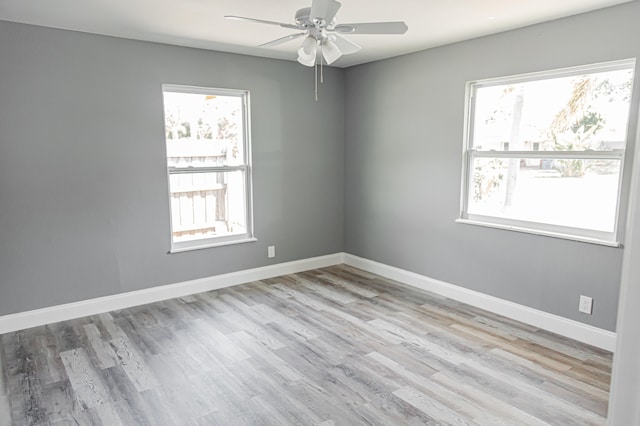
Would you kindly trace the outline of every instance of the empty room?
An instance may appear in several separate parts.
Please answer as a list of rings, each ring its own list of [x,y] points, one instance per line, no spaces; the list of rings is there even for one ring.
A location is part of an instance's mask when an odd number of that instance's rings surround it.
[[[640,426],[640,195],[639,114],[640,0],[390,2],[357,0],[209,1],[0,0],[0,425],[591,425]]]

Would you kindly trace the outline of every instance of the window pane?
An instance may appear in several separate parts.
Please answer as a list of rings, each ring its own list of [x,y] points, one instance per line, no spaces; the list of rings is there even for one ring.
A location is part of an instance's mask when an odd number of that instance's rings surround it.
[[[541,79],[525,82],[478,87],[475,93],[472,148],[485,151],[571,151],[624,149],[632,86],[633,72],[631,68],[566,77]]]
[[[243,103],[241,96],[232,96],[190,93],[181,93],[164,91],[165,128],[168,162],[168,167],[235,166],[245,164],[244,151]]]
[[[472,165],[472,176],[468,202],[468,213],[473,214],[607,232],[613,232],[615,224],[620,168],[620,160],[537,159],[475,158]]]
[[[230,235],[243,234],[247,232],[246,216],[245,183],[245,171],[233,171],[231,172],[203,173],[183,173],[170,175],[170,188],[172,231],[173,242],[179,242]]]

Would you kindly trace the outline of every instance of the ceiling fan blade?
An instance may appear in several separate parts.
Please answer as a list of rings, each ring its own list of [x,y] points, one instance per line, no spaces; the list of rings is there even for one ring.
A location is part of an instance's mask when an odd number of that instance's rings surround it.
[[[353,23],[336,25],[334,29],[336,32],[344,34],[404,34],[408,29],[406,23],[400,21],[398,22],[387,22],[365,23]]]
[[[277,46],[279,45],[298,38],[302,37],[306,35],[306,32],[302,32],[300,33],[290,34],[290,35],[259,45],[259,47],[270,47]]]
[[[346,55],[355,53],[361,50],[361,46],[358,45],[337,34],[332,34],[329,38],[335,38],[334,43],[342,53]]]
[[[329,39],[322,46],[322,55],[325,60],[327,65],[330,65],[340,58],[343,54],[339,47],[334,43],[336,42]]]
[[[341,3],[335,0],[313,0],[310,13],[310,19],[322,19],[328,24],[331,22],[337,13],[341,6]]]
[[[230,15],[226,15],[225,18],[235,20],[247,21],[257,23],[279,26],[283,28],[294,29],[301,29],[299,26],[292,24],[278,22],[258,19]]]

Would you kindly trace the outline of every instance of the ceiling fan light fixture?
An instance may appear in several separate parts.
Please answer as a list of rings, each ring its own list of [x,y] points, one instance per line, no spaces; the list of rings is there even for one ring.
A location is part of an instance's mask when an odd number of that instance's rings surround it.
[[[322,54],[327,64],[330,65],[342,56],[342,53],[336,44],[331,40],[327,40],[322,46]]]
[[[317,53],[317,40],[311,36],[307,36],[304,40],[301,46],[298,50],[298,55],[299,59],[301,58],[305,60],[309,60],[311,59],[315,60]]]
[[[310,57],[304,57],[300,55],[298,55],[297,61],[301,64],[308,67],[312,67],[315,65],[316,61],[316,57],[315,56],[308,58]]]

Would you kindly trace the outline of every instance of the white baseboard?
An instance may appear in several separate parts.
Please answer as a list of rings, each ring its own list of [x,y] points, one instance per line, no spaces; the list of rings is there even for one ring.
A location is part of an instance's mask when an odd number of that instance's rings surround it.
[[[613,352],[616,344],[616,334],[612,332],[515,303],[434,279],[408,271],[370,260],[345,253],[344,258],[345,264],[421,289],[489,311],[557,334]]]
[[[329,255],[272,265],[199,279],[108,296],[8,315],[0,316],[0,334],[82,317],[106,312],[160,301],[223,288],[258,280],[270,278],[343,263],[343,253]]]
[[[336,254],[278,264],[141,290],[13,314],[0,316],[0,334],[106,312],[228,287],[253,281],[344,263],[351,266],[468,304],[510,318],[613,352],[615,348],[616,338],[615,333],[488,295],[467,289],[394,267],[345,253]]]

